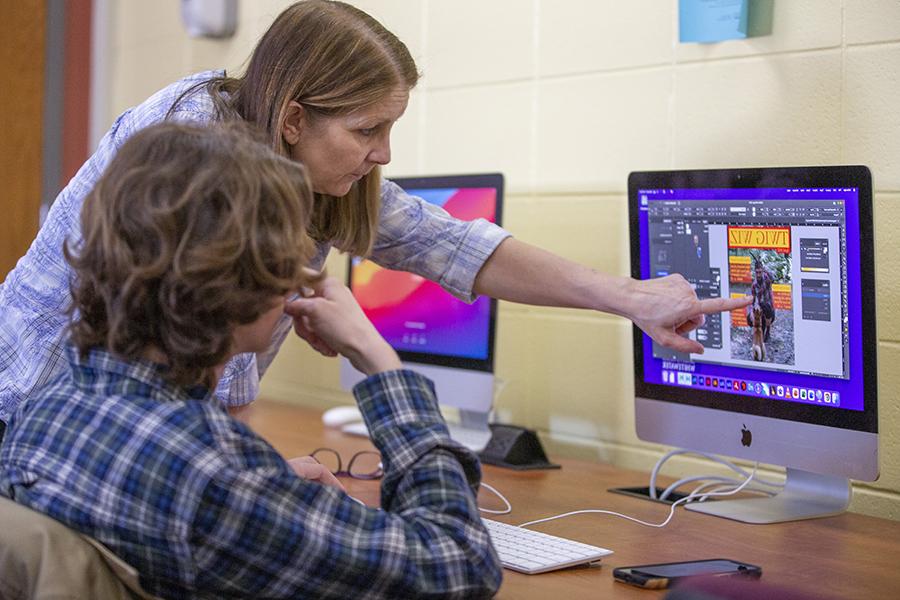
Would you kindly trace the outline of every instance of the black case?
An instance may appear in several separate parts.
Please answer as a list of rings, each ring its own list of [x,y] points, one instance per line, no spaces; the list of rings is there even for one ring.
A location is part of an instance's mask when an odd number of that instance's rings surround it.
[[[617,568],[613,570],[614,580],[649,589],[665,589],[671,584],[685,578],[698,576],[711,577],[744,577],[754,579],[761,577],[762,571],[761,567],[725,558],[708,559],[654,564]],[[675,565],[688,565],[696,564],[698,569],[695,573],[673,576],[666,576],[659,574],[654,574],[653,569]],[[702,564],[716,561],[726,561],[735,565],[733,570],[722,572],[705,572],[702,568]]]
[[[539,439],[534,431],[513,425],[491,424],[492,436],[488,444],[480,454],[480,458],[483,463],[517,470],[558,469],[560,465],[549,462]]]

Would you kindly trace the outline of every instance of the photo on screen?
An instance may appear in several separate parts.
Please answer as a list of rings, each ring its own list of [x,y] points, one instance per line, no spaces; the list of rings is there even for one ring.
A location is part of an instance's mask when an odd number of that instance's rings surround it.
[[[732,297],[750,296],[753,302],[745,308],[732,311],[730,332],[731,358],[784,365],[795,365],[794,313],[792,303],[792,263],[790,227],[728,227],[728,260],[730,293]]]

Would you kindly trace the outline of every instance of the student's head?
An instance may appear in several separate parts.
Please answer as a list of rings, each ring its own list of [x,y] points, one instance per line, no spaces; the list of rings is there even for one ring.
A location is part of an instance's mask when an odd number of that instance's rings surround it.
[[[312,194],[302,165],[278,155],[245,125],[233,123],[203,127],[164,123],[137,132],[121,147],[84,203],[81,216],[82,239],[64,250],[74,271],[71,339],[81,352],[101,346],[127,359],[145,358],[150,353],[167,358],[171,378],[178,384],[211,383],[213,370],[235,352],[260,351],[268,345],[286,294],[309,282],[303,271],[315,249],[307,233]]]
[[[389,137],[392,125],[405,111],[410,90],[418,83],[417,67],[405,45],[371,16],[345,3],[328,0],[302,0],[282,12],[259,41],[241,78],[221,81],[218,89],[227,93],[229,109],[268,132],[273,149],[306,165],[317,199],[311,232],[317,239],[332,240],[338,247],[364,256],[370,251],[376,226],[380,194],[380,166],[390,161]]]

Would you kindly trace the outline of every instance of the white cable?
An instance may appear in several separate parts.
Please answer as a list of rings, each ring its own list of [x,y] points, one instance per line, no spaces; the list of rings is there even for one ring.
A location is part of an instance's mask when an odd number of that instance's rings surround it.
[[[645,526],[658,528],[665,527],[673,517],[675,509],[678,505],[693,500],[695,497],[693,493],[671,504],[669,514],[663,522],[657,524],[649,523],[633,517],[612,511],[595,509],[590,509],[574,511],[541,519],[531,521],[518,525],[518,527],[525,527],[562,518],[578,514],[606,514],[623,518]],[[728,492],[708,492],[703,495],[707,497],[712,496],[726,496],[735,494],[741,491],[753,481],[756,475],[758,463],[756,463],[751,474],[740,485]]]
[[[675,482],[665,489],[658,497],[659,500],[666,500],[670,494],[683,485],[689,483],[696,481],[709,481],[727,483],[738,485],[742,482],[737,479],[733,478],[709,475],[702,475],[684,478]]]
[[[648,491],[651,499],[658,499],[656,493],[656,480],[659,472],[666,461],[670,458],[677,455],[689,453],[691,451],[680,449],[675,449],[668,452],[659,459],[654,466],[651,473]]]
[[[724,488],[740,485],[741,479],[732,478],[708,475],[685,478],[674,483],[664,490],[659,496],[659,500],[666,500],[675,489],[686,483],[697,481],[706,481],[710,483],[700,486],[691,493],[696,494],[697,490],[701,488],[722,483],[731,484]],[[758,487],[752,486],[744,490],[762,493],[772,496],[778,492]],[[780,489],[784,486],[774,486],[767,482],[762,482],[757,479],[754,484],[766,485]]]
[[[699,496],[701,491],[712,486],[716,486],[714,489],[710,490],[715,492],[724,491],[732,488],[736,485],[719,485],[719,482],[709,482],[699,486],[690,493],[695,496]],[[777,492],[757,487],[751,485],[744,488],[743,492],[752,492],[771,497],[777,494]],[[705,501],[706,497],[702,495],[696,501],[701,502]]]
[[[705,502],[710,494],[717,493],[730,489],[730,486],[720,486],[712,489],[707,492],[703,492],[703,493],[697,500],[697,502]]]
[[[757,477],[755,481],[757,484],[775,488],[780,490],[784,488],[784,481],[771,481]],[[746,470],[726,459],[721,459],[719,456],[719,459],[722,463],[746,478],[749,474]]]
[[[714,482],[722,481],[732,483],[735,485],[739,485],[743,479],[730,478],[722,476],[708,475],[702,476],[694,476],[681,479],[675,482],[658,495],[658,499],[665,500],[673,492],[678,488],[687,483],[700,480],[708,480]],[[777,491],[767,493],[771,495],[783,489],[784,483],[776,483],[762,480],[758,478],[754,482],[761,486],[765,486],[773,488]],[[746,477],[749,473],[744,472],[743,476]],[[758,488],[754,488],[755,490],[762,491]]]
[[[748,477],[748,472],[732,462],[726,459],[708,453],[688,450],[684,449],[675,449],[668,452],[659,459],[655,465],[651,473],[649,489],[649,496],[653,499],[662,499],[662,497],[658,497],[656,493],[656,479],[664,463],[671,457],[684,454],[693,454],[704,457],[708,459],[721,464],[736,472],[744,477]],[[783,489],[785,483],[769,481],[758,477],[755,481],[759,484],[779,489]],[[667,489],[670,493],[688,481],[684,480],[680,480]],[[689,481],[694,481],[697,479],[692,479]]]
[[[499,514],[497,515],[509,514],[512,510],[511,504],[497,489],[490,485],[486,483],[482,482],[481,486],[491,491],[505,503],[506,509],[501,511],[483,508],[479,507],[479,510],[491,514]]]
[[[699,502],[703,502],[706,500],[706,496],[700,494],[701,491],[712,486],[716,486],[709,492],[715,492],[724,491],[732,488],[734,486],[727,486],[719,485],[718,482],[709,482],[696,487],[691,493],[691,495],[697,495],[698,497],[696,501]],[[749,487],[744,489],[745,491],[749,489]]]
[[[718,493],[727,490],[732,489],[732,486],[720,486],[708,491],[704,491],[696,501],[699,502],[705,502],[709,496],[714,493]],[[754,488],[749,486],[742,491],[761,494],[770,497],[771,497],[777,494],[766,489]]]

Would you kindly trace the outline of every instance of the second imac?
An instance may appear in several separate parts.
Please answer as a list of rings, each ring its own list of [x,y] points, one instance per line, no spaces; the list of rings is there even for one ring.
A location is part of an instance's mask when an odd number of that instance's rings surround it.
[[[632,173],[629,179],[632,275],[644,279],[679,273],[693,286],[699,298],[751,296],[748,308],[710,316],[691,336],[705,347],[702,354],[681,354],[662,347],[635,328],[634,369],[637,435],[643,440],[788,467],[784,490],[772,497],[693,503],[687,509],[753,523],[769,523],[837,514],[847,509],[851,495],[850,478],[872,481],[878,477],[878,451],[874,264],[871,175],[864,166],[649,172]]]
[[[451,437],[475,451],[483,450],[492,436],[487,421],[493,402],[494,378],[494,349],[497,305],[495,300],[482,296],[470,304],[456,298],[431,281],[411,273],[384,269],[371,261],[351,258],[349,285],[360,306],[379,332],[398,353],[405,366],[430,378],[435,384],[438,400],[448,420]],[[466,175],[392,179],[408,193],[444,210],[452,216],[467,221],[481,219],[500,224],[504,180],[501,174]],[[341,384],[348,389],[364,377],[345,359],[341,360]]]

